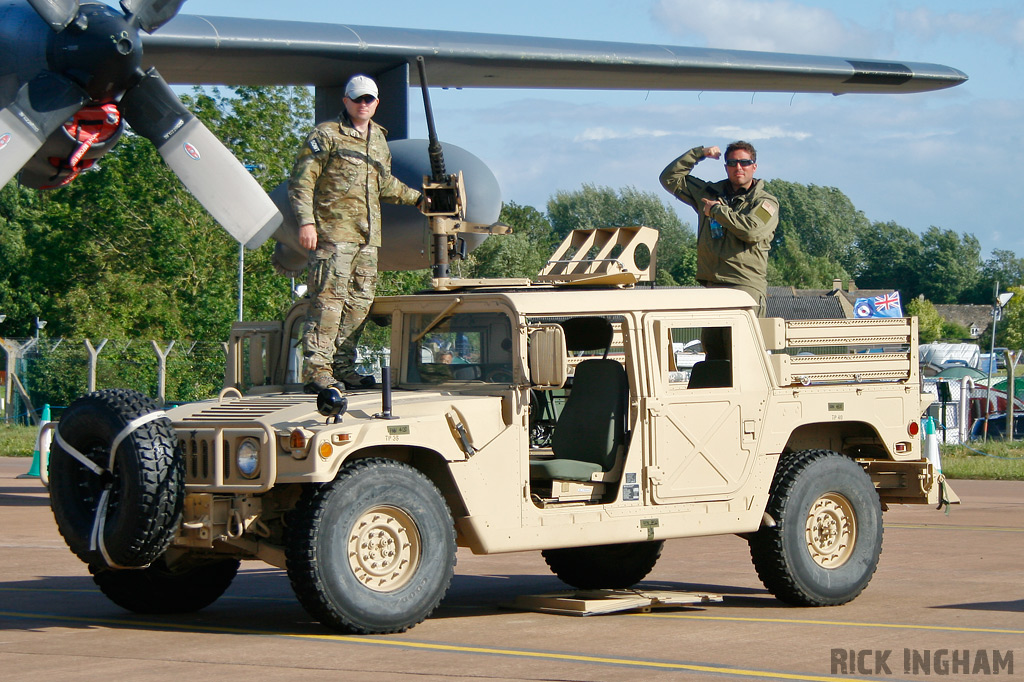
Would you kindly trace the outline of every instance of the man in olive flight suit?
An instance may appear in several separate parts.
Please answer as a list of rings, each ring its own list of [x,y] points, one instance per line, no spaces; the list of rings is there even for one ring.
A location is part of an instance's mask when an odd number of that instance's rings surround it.
[[[721,159],[722,152],[717,146],[693,148],[666,166],[660,177],[662,185],[677,198],[695,209],[699,215],[697,241],[698,255],[697,280],[704,287],[729,287],[739,289],[751,295],[758,304],[761,317],[765,314],[768,252],[778,223],[779,201],[764,189],[764,181],[753,178],[757,168],[755,148],[747,142],[737,141],[728,146],[725,153],[727,179],[712,183],[690,175],[696,164],[706,158]]]
[[[373,299],[377,277],[377,252],[381,242],[381,202],[420,206],[423,195],[391,175],[391,155],[385,137],[387,131],[371,120],[379,103],[377,85],[368,76],[356,75],[347,83],[343,100],[344,108],[337,120],[321,123],[310,133],[297,158],[289,182],[289,199],[299,225],[299,243],[310,252],[308,287],[311,302],[304,329],[303,344],[305,362],[302,376],[306,392],[315,393],[339,383],[351,388],[375,386],[373,378],[355,372],[355,348]]]

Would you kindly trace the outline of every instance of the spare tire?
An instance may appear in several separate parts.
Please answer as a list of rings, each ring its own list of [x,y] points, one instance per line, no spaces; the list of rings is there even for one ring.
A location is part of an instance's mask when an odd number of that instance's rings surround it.
[[[134,568],[147,566],[163,554],[173,539],[181,519],[185,492],[185,469],[176,434],[169,419],[151,398],[133,390],[109,389],[91,393],[73,402],[63,414],[56,430],[49,460],[51,506],[60,532],[72,551],[83,561],[93,566],[115,568]]]

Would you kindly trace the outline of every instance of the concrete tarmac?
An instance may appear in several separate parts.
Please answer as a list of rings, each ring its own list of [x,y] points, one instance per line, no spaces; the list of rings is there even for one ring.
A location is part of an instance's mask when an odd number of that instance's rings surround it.
[[[284,571],[247,561],[226,595],[201,612],[179,616],[142,616],[124,611],[106,599],[94,585],[85,566],[67,549],[55,526],[46,491],[37,480],[16,478],[29,469],[29,459],[0,458],[0,680],[149,681],[385,680],[391,682],[446,680],[708,680],[712,679],[823,680],[845,679],[956,680],[1024,679],[1024,482],[953,482],[964,503],[945,512],[929,507],[894,506],[885,513],[885,536],[879,569],[865,592],[847,606],[797,609],[777,602],[758,581],[744,539],[732,536],[670,541],[643,588],[707,591],[723,595],[722,603],[695,607],[584,617],[525,612],[504,607],[518,595],[557,591],[567,587],[552,575],[538,552],[482,557],[462,550],[450,592],[434,616],[404,634],[381,636],[343,636],[317,624],[297,604]]]

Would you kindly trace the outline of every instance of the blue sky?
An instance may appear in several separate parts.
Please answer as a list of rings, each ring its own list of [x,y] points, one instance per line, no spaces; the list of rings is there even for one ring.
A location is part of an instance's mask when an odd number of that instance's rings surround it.
[[[759,176],[840,188],[871,221],[894,221],[920,233],[932,226],[977,236],[985,259],[994,248],[1011,250],[1024,258],[1024,233],[1018,199],[1019,159],[1023,159],[1021,113],[1024,108],[1024,4],[1015,1],[883,0],[837,3],[820,0],[522,0],[496,3],[456,0],[341,3],[322,0],[187,0],[184,13],[481,32],[760,50],[939,63],[959,68],[971,78],[965,85],[937,93],[889,96],[758,93],[485,90],[431,91],[439,137],[474,152],[493,169],[502,186],[503,198],[542,209],[557,190],[574,190],[586,183],[664,193],[657,180],[662,168],[689,147],[748,139],[759,149]],[[419,100],[412,97],[413,136],[426,136]],[[721,164],[709,161],[698,169],[710,181],[725,177]],[[675,202],[684,221],[694,225],[692,210]]]

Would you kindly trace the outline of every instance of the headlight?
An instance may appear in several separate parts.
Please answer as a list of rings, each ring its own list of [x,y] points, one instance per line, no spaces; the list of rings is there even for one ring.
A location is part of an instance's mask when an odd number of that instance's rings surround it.
[[[260,448],[259,443],[256,439],[250,438],[246,438],[239,443],[236,455],[236,461],[238,470],[242,476],[248,479],[255,478],[259,472],[259,464]]]

